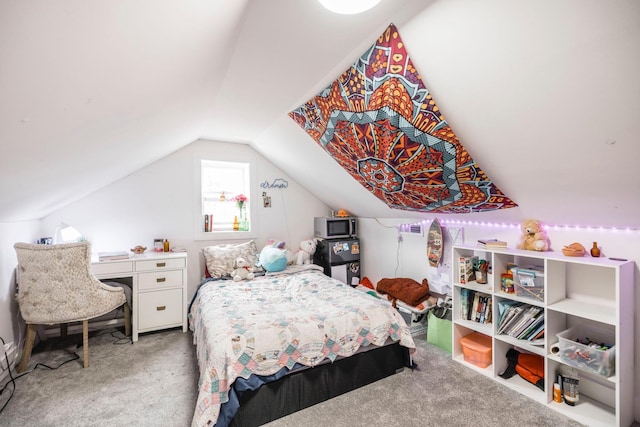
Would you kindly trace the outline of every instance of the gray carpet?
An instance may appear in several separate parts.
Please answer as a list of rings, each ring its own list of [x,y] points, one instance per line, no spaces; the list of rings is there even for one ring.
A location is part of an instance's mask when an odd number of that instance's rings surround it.
[[[65,364],[56,370],[38,369],[16,380],[17,387],[14,396],[0,416],[0,426],[189,426],[196,401],[197,368],[190,332],[182,333],[179,329],[156,333],[141,335],[138,342],[132,345],[123,340],[121,332],[101,333],[90,339],[90,367],[83,370],[81,359]],[[415,358],[420,370],[406,370],[398,374],[268,424],[272,427],[329,426],[335,427],[380,426],[579,426],[575,422],[452,361],[449,354],[418,338],[418,352]],[[39,362],[54,367],[68,359],[79,337],[75,336],[63,343],[53,338],[35,348],[28,370]],[[7,400],[9,392],[5,391],[0,398],[0,406]]]

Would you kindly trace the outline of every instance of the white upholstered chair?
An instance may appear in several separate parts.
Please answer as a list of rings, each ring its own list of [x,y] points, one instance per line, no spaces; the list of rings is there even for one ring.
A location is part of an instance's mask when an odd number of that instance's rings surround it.
[[[66,335],[66,323],[83,321],[83,346],[84,368],[88,367],[88,320],[108,313],[124,304],[126,334],[130,335],[130,308],[126,301],[124,289],[106,285],[99,281],[91,272],[91,255],[89,242],[84,242],[49,245],[18,243],[14,245],[18,260],[18,302],[21,313],[28,327],[22,356],[17,372],[24,372],[30,358],[38,325],[61,324],[61,335]]]

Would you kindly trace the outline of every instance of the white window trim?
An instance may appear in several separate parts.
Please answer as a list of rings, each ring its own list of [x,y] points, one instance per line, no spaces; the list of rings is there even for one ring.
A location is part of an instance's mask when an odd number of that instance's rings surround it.
[[[194,190],[193,201],[194,206],[193,213],[194,235],[194,240],[198,241],[209,240],[246,240],[258,238],[257,206],[259,198],[258,194],[256,161],[253,157],[248,159],[244,158],[239,159],[232,156],[218,155],[194,154],[193,161],[193,186]],[[205,232],[203,231],[201,179],[201,161],[203,160],[249,163],[250,175],[251,200],[248,204],[250,224],[250,231],[219,231]]]

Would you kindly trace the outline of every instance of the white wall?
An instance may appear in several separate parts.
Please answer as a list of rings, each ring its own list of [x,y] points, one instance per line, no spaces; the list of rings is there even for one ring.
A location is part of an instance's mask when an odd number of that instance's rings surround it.
[[[16,289],[16,272],[17,258],[13,246],[17,241],[32,242],[37,238],[39,229],[39,221],[24,221],[26,222],[6,223],[0,223],[0,335],[6,343],[13,342],[17,348],[21,347],[22,341],[21,341],[25,334],[25,330],[24,323],[20,317],[18,307],[15,299]]]
[[[152,249],[154,238],[167,238],[172,246],[181,246],[188,249],[188,299],[193,294],[203,272],[203,260],[200,249],[206,246],[229,241],[194,240],[194,197],[199,197],[194,190],[194,157],[202,155],[214,159],[222,157],[239,161],[251,158],[255,159],[256,188],[251,188],[252,202],[257,208],[257,219],[258,234],[255,240],[260,248],[269,237],[284,240],[293,251],[297,251],[300,240],[313,237],[313,217],[326,215],[328,207],[246,144],[224,143],[200,140],[63,209],[56,212],[41,221],[41,234],[51,235],[60,221],[73,225],[91,242],[93,252],[121,250],[128,250],[139,244]],[[273,182],[277,177],[289,181],[286,189],[263,189],[258,186],[264,181]],[[262,207],[262,191],[266,191],[271,198],[272,208]]]
[[[383,277],[409,277],[419,281],[428,276],[429,270],[426,254],[426,237],[403,235],[402,243],[398,243],[397,224],[417,222],[422,219],[409,220],[405,219],[371,219],[359,218],[359,232],[361,240],[361,262],[362,274],[370,279],[375,284]],[[577,231],[551,227],[547,230],[554,251],[560,251],[563,246],[575,242],[580,242],[588,251],[595,240],[602,251],[602,256],[623,258],[635,261],[636,265],[635,278],[635,336],[640,335],[640,317],[637,313],[640,306],[640,230],[620,231],[593,229]],[[518,228],[507,228],[492,226],[475,226],[463,225],[465,243],[473,244],[480,238],[498,238],[508,242],[509,247],[515,247],[520,235]],[[640,368],[640,340],[635,341],[635,419],[640,421]],[[432,219],[426,221],[425,234]],[[442,229],[446,234],[446,226]]]

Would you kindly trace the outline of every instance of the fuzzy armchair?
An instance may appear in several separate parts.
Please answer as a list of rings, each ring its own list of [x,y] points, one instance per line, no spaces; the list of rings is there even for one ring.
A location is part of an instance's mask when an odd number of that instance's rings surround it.
[[[65,326],[70,322],[83,322],[83,344],[84,368],[88,367],[88,320],[105,314],[125,304],[125,325],[128,335],[130,328],[130,309],[126,301],[124,290],[103,284],[90,271],[90,261],[91,255],[89,242],[51,245],[19,243],[14,244],[18,260],[18,302],[21,313],[28,327],[22,357],[17,372],[24,372],[31,355],[36,333],[37,325],[48,324],[61,324]],[[62,328],[62,334],[66,333],[66,328]]]

